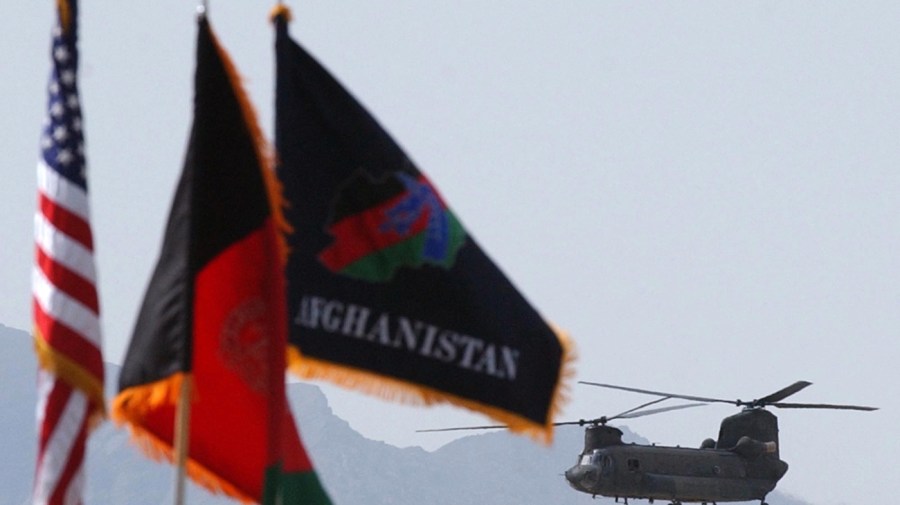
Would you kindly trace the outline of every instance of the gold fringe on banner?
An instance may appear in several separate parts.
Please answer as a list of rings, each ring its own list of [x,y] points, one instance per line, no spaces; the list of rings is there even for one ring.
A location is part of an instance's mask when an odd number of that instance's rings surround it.
[[[355,390],[390,401],[412,405],[421,405],[428,406],[447,403],[481,413],[509,427],[510,431],[526,435],[537,441],[550,445],[553,439],[553,421],[561,411],[563,406],[568,400],[569,389],[568,385],[575,374],[574,365],[576,355],[571,341],[566,333],[553,327],[562,348],[562,361],[546,423],[540,424],[524,417],[496,407],[417,384],[374,373],[369,371],[305,356],[294,346],[289,346],[287,352],[287,361],[289,370],[299,377],[312,380],[326,380],[346,388]]]

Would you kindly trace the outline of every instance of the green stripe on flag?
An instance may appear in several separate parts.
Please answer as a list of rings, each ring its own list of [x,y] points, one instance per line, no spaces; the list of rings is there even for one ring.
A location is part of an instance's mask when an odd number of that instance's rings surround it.
[[[285,473],[281,471],[280,465],[273,465],[266,470],[265,483],[261,505],[333,505],[314,471]]]

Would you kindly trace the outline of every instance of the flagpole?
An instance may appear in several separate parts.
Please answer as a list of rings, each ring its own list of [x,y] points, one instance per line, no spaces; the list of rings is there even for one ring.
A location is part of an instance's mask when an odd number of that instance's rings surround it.
[[[192,374],[185,373],[180,385],[178,402],[176,406],[174,434],[173,433],[174,456],[176,468],[174,487],[174,505],[185,505],[186,467],[189,445],[191,389],[190,385]],[[208,11],[208,0],[200,0],[196,10],[198,19],[203,19]]]
[[[180,385],[179,398],[176,407],[176,420],[174,434],[174,444],[176,471],[175,482],[175,494],[174,501],[175,505],[184,505],[185,501],[186,466],[189,436],[191,388],[190,389],[191,374],[185,374]]]

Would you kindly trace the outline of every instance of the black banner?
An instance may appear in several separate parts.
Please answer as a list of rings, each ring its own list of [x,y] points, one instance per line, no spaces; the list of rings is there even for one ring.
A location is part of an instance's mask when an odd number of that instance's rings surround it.
[[[431,183],[378,123],[322,66],[288,36],[285,20],[276,20],[277,38],[276,139],[279,161],[277,172],[287,201],[286,217],[293,228],[287,272],[291,343],[303,358],[296,366],[304,376],[321,376],[356,385],[370,381],[363,389],[399,387],[427,401],[448,401],[484,412],[516,429],[549,435],[567,355],[565,340],[551,329],[475,242]]]

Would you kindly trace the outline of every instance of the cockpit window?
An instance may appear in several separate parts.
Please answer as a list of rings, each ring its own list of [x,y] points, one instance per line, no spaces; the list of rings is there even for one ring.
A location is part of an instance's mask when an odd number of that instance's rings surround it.
[[[601,460],[602,456],[599,449],[596,449],[589,454],[582,455],[579,459],[579,464],[584,465],[595,465],[599,466],[601,464]]]

